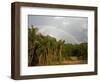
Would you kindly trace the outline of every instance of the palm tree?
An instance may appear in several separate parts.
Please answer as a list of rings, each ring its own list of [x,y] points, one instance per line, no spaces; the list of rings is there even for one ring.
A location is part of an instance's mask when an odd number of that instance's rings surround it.
[[[62,61],[62,54],[63,46],[65,41],[59,40],[58,43],[58,58],[60,64]]]
[[[49,36],[44,36],[40,33],[37,33],[38,29],[37,30],[34,26],[30,26],[32,27],[28,29],[28,53],[29,57],[28,55],[29,60],[28,58],[29,62],[28,62],[30,67],[31,64],[31,66],[34,65],[44,65],[53,64],[57,64],[57,62],[58,60],[61,64],[62,58],[62,53],[64,42],[65,41],[60,40],[58,41],[54,38],[48,35]]]

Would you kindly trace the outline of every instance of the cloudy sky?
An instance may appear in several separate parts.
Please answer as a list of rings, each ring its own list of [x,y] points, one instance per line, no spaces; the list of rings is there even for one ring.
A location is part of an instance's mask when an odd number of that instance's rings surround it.
[[[77,44],[84,42],[87,42],[88,37],[87,36],[88,28],[87,30],[88,24],[88,18],[84,17],[69,17],[65,16],[67,17],[57,16],[41,16],[33,15],[29,15],[28,18],[28,24],[30,28],[32,24],[33,25],[39,29],[39,32],[43,34],[44,35],[49,35],[56,38],[58,40],[62,39],[65,40],[66,43],[70,43]]]

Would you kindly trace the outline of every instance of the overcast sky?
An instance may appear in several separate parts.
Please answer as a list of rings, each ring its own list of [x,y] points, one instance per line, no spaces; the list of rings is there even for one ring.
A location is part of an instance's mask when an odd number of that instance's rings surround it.
[[[87,42],[88,37],[87,36],[88,28],[87,30],[88,24],[88,18],[84,17],[70,17],[54,16],[41,16],[33,15],[29,15],[28,18],[28,22],[29,28],[32,24],[33,25],[38,28],[40,33],[42,33],[44,35],[49,35],[56,38],[58,40],[62,39],[65,40],[66,43],[71,43],[76,44],[76,43],[78,44],[83,42]]]

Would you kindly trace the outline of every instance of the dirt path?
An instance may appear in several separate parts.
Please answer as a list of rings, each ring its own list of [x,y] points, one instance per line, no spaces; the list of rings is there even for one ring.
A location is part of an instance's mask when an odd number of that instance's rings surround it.
[[[61,62],[64,64],[82,64],[84,62],[81,60],[66,60]]]

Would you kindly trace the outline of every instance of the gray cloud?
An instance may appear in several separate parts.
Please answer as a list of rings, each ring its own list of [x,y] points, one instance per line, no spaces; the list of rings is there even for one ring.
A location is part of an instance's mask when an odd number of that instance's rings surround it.
[[[57,40],[62,39],[66,41],[66,43],[78,43],[87,42],[88,36],[87,38],[88,27],[87,29],[88,25],[88,18],[84,17],[66,17],[68,16],[64,17],[62,17],[58,16],[60,17],[54,16],[43,16],[33,15],[29,15],[28,18],[28,23],[29,27],[32,25],[36,26],[39,30],[39,32],[43,34],[44,35],[49,35],[56,38]]]

